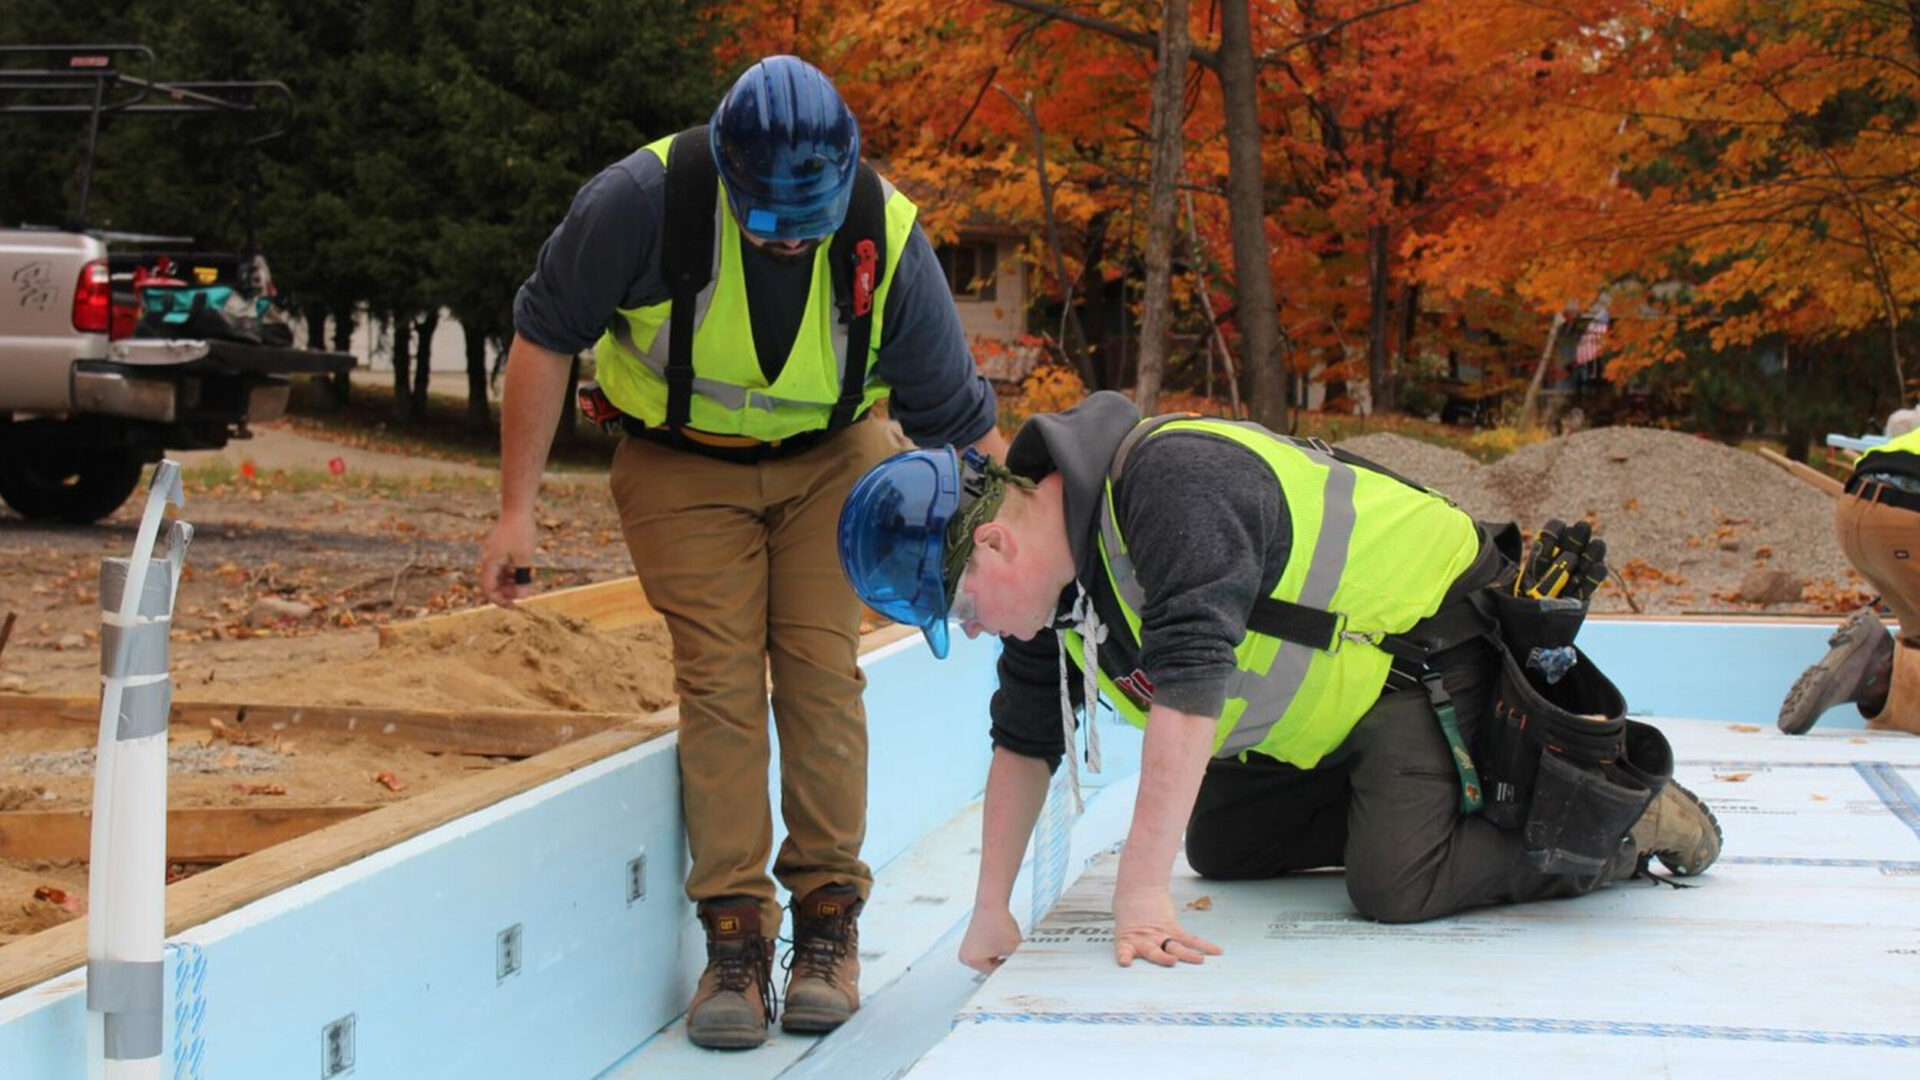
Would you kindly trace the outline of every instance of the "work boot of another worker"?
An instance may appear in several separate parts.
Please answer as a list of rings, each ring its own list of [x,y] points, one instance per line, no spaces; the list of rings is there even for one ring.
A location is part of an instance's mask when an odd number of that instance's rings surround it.
[[[1643,866],[1648,857],[1656,857],[1675,876],[1693,876],[1705,871],[1720,855],[1723,834],[1714,815],[1696,795],[1677,782],[1669,780],[1630,832]]]
[[[687,1013],[688,1038],[696,1045],[713,1049],[749,1049],[767,1041],[771,1006],[773,943],[762,936],[758,901],[747,896],[701,902],[698,916],[706,928],[708,960]]]
[[[1778,715],[1778,728],[1785,733],[1796,735],[1806,733],[1827,710],[1846,703],[1855,703],[1864,716],[1874,716],[1882,709],[1889,689],[1896,645],[1871,607],[1864,607],[1852,615],[1829,637],[1829,651],[1823,659],[1803,672],[1789,692]]]
[[[858,914],[864,902],[852,885],[826,885],[812,891],[793,906],[794,936],[782,1020],[784,1030],[797,1033],[823,1033],[835,1030],[859,1008]]]

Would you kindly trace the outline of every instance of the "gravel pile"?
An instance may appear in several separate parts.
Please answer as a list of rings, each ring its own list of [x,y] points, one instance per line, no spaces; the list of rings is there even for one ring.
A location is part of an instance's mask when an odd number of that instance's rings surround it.
[[[1529,446],[1488,467],[1456,451],[1389,434],[1371,434],[1342,442],[1342,446],[1445,493],[1477,518],[1518,521],[1530,533],[1550,518],[1590,520],[1608,545],[1610,566],[1624,573],[1635,602],[1646,612],[1839,611],[1863,600],[1858,580],[1840,550],[1833,528],[1833,499],[1754,454],[1695,437],[1660,430],[1618,427],[1593,429]],[[1772,568],[1808,586],[1802,601],[1763,605],[1738,600],[1742,583],[1755,568]],[[1630,607],[1616,580],[1596,600],[1595,611],[1622,611]]]

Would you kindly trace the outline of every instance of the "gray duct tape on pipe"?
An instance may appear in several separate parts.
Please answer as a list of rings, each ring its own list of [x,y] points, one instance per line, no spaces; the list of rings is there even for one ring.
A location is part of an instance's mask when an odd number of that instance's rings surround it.
[[[168,560],[158,559],[150,561],[142,587],[140,601],[135,614],[150,617],[171,616],[172,576]],[[110,557],[102,560],[99,592],[101,611],[117,614],[120,610],[131,567],[131,559],[123,557]]]
[[[131,961],[105,960],[88,963],[87,970],[87,1002],[89,1010],[105,1014],[106,1057],[115,1060],[139,1060],[158,1056],[162,1051],[164,988],[164,963],[159,961]]]

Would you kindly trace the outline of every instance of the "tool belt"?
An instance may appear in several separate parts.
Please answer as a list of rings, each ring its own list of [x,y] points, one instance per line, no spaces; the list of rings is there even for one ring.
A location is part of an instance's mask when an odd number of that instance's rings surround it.
[[[1851,476],[1845,486],[1846,493],[1867,501],[1885,504],[1912,511],[1920,511],[1920,480],[1901,474],[1868,471]]]
[[[1626,704],[1618,688],[1572,643],[1589,607],[1584,600],[1514,596],[1509,586],[1518,563],[1519,533],[1509,525],[1483,534],[1483,558],[1460,579],[1464,590],[1447,598],[1435,615],[1381,644],[1395,659],[1395,671],[1418,678],[1429,694],[1462,780],[1462,812],[1477,812],[1501,829],[1522,831],[1527,862],[1544,873],[1588,875],[1604,871],[1624,837],[1672,775],[1672,753],[1663,735],[1656,728],[1626,718]],[[1469,746],[1464,744],[1449,697],[1430,658],[1476,637],[1491,642],[1500,664],[1490,717],[1481,717]]]
[[[835,432],[824,430],[806,432],[782,439],[765,441],[749,437],[705,432],[690,428],[651,427],[636,418],[622,414],[620,425],[627,435],[732,463],[749,464],[797,455],[818,446]]]
[[[1519,597],[1501,586],[1475,592],[1474,604],[1498,630],[1492,637],[1501,661],[1491,714],[1477,732],[1474,750],[1486,796],[1481,814],[1499,828],[1522,831],[1526,861],[1543,873],[1589,875],[1601,872],[1618,852],[1620,843],[1672,775],[1672,750],[1658,729],[1626,718],[1626,701],[1612,681],[1573,643],[1590,605],[1584,599]]]

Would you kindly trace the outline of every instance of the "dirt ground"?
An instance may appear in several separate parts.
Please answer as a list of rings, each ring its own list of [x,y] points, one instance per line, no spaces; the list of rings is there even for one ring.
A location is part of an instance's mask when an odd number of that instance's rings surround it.
[[[176,605],[171,647],[175,700],[420,709],[471,707],[643,713],[672,703],[670,645],[658,621],[608,635],[577,619],[533,609],[495,610],[462,621],[457,631],[414,636],[382,649],[377,636],[380,625],[483,605],[476,583],[477,551],[498,506],[491,471],[329,444],[280,427],[215,454],[182,454],[186,503],[179,516],[196,527]],[[9,695],[98,695],[99,569],[102,558],[129,555],[145,500],[138,495],[110,519],[91,527],[34,526],[0,509],[0,622],[15,617],[0,656],[0,714]],[[347,737],[306,731],[297,740],[238,745],[209,727],[170,732],[170,801],[175,807],[258,805],[374,805],[403,799],[499,763],[496,759],[366,744]],[[549,590],[631,575],[602,477],[553,478],[543,490],[537,584]],[[0,810],[77,810],[90,805],[94,736],[83,730],[0,730]],[[85,911],[85,864],[0,861],[0,946]]]

